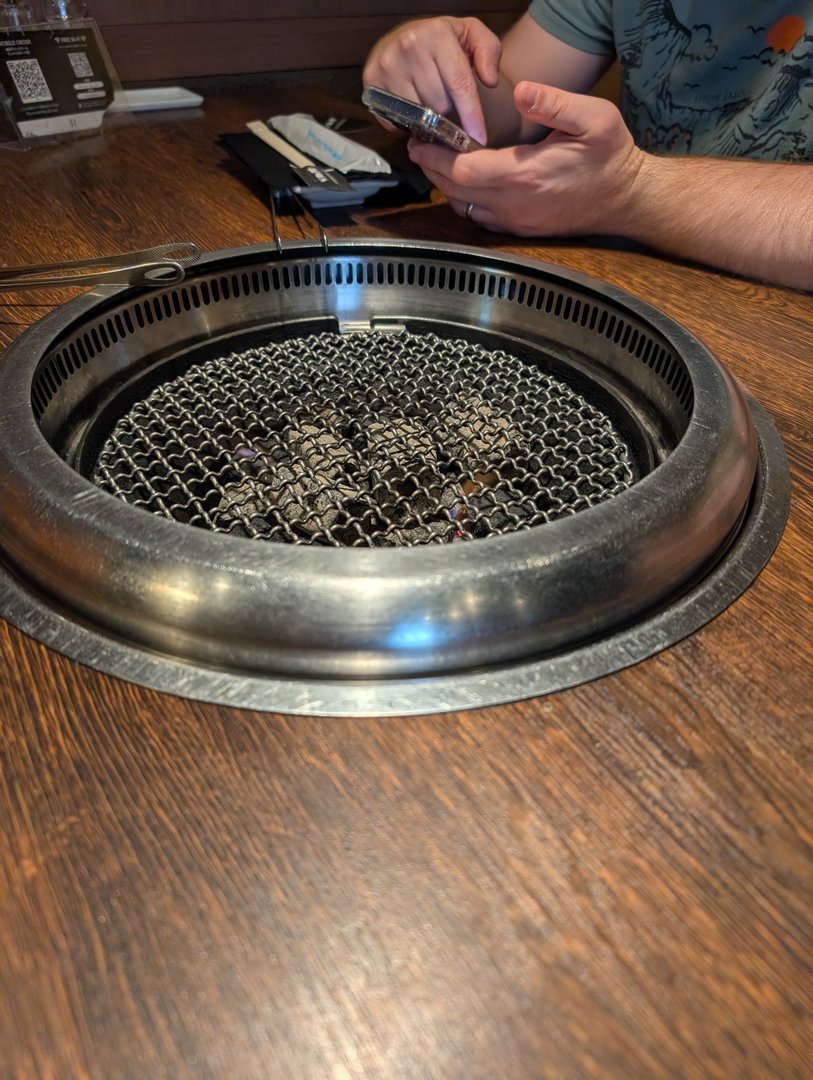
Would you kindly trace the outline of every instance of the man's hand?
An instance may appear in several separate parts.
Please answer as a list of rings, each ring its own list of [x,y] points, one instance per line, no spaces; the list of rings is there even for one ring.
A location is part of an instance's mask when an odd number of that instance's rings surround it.
[[[393,30],[376,44],[368,57],[363,73],[364,86],[372,85],[427,106],[442,114],[455,110],[462,126],[471,137],[484,144],[488,141],[486,127],[475,75],[486,87],[495,87],[499,80],[499,66],[502,49],[500,41],[483,23],[474,18],[440,17],[409,22]]]
[[[805,290],[813,289],[813,165],[695,157],[657,157],[637,148],[616,107],[607,101],[558,90],[546,85],[524,82],[517,85],[514,98],[518,111],[525,117],[552,130],[541,143],[461,154],[411,139],[409,155],[448,198],[454,210],[487,228],[527,236],[606,234],[626,237],[669,253],[756,278]]]
[[[413,140],[409,144],[410,156],[446,195],[456,212],[463,214],[472,203],[471,219],[487,228],[527,236],[609,233],[624,234],[629,227],[629,207],[633,203],[636,178],[645,154],[636,148],[617,108],[610,101],[565,92],[546,85],[524,82],[517,86],[513,96],[518,111],[531,122],[553,129],[547,139],[536,144],[459,154]]]

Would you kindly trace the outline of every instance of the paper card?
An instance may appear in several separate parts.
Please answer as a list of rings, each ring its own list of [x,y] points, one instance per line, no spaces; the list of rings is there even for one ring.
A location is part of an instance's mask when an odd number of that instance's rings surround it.
[[[11,30],[0,30],[0,81],[6,97],[6,109],[20,137],[31,138],[98,129],[101,125],[105,111],[113,99],[116,81],[95,20],[82,19],[51,26],[40,25]]]

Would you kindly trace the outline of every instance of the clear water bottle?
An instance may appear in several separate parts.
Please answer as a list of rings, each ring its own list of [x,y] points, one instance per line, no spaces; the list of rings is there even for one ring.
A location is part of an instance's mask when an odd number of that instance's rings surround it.
[[[43,12],[45,21],[49,23],[55,23],[90,17],[88,5],[84,0],[43,0]]]
[[[33,24],[36,20],[33,4],[24,0],[5,0],[0,6],[0,29],[20,29]]]

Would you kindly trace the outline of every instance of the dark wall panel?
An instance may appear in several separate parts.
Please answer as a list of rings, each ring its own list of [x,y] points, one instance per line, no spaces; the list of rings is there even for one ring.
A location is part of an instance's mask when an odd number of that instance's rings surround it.
[[[411,17],[436,13],[475,14],[499,33],[506,29],[526,7],[526,0],[487,0],[478,4],[452,0],[443,4],[420,0],[406,6],[403,0],[359,0],[345,3],[316,0],[305,5],[299,0],[233,0],[227,6],[217,0],[92,0],[91,5],[122,82],[329,67],[355,66],[361,64],[373,43],[387,30]]]

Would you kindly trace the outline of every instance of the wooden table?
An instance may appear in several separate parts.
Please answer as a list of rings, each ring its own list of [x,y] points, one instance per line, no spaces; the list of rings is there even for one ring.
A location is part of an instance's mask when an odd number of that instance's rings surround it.
[[[785,441],[795,487],[789,523],[773,560],[744,596],[703,630],[651,660],[595,683],[537,700],[461,714],[385,720],[291,718],[206,705],[147,691],[77,665],[1,622],[0,923],[0,1073],[3,1077],[468,1078],[799,1078],[811,1076],[810,789],[811,652],[813,304],[811,297],[609,245],[521,242],[479,231],[438,202],[358,212],[330,228],[333,235],[401,236],[498,247],[587,272],[639,294],[694,331],[764,404]],[[101,136],[0,155],[1,259],[10,264],[75,258],[183,237],[209,250],[271,240],[268,203],[215,142],[250,118],[326,101],[279,82],[223,87],[200,110],[119,118]],[[0,343],[5,344],[70,293],[6,294],[0,309]]]

